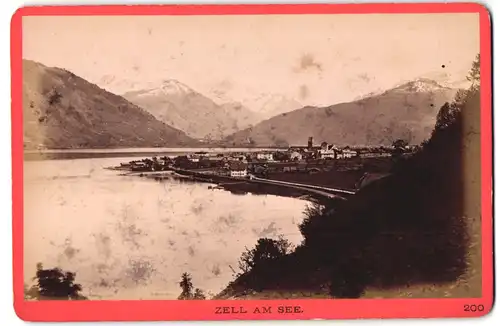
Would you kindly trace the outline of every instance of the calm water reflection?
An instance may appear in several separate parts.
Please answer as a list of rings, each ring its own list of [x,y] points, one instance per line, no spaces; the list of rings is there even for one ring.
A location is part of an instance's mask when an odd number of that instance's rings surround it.
[[[207,190],[208,184],[192,184],[173,181],[159,182],[142,178],[118,176],[117,172],[101,169],[128,160],[127,158],[106,158],[102,159],[89,159],[25,162],[24,167],[25,180],[24,217],[24,250],[25,282],[30,283],[35,271],[37,262],[42,262],[45,267],[60,267],[77,273],[77,281],[83,285],[85,294],[94,299],[176,299],[180,292],[178,282],[183,272],[191,272],[195,286],[212,293],[218,293],[232,278],[233,273],[230,267],[237,268],[237,260],[246,247],[252,247],[258,238],[264,236],[273,237],[282,234],[294,244],[298,244],[302,239],[297,227],[307,202],[295,199],[272,196],[236,195],[220,190]]]

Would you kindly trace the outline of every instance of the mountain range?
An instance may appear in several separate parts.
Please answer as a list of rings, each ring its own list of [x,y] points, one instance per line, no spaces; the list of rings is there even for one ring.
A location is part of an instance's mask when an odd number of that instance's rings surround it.
[[[24,145],[26,149],[47,148],[53,149],[82,148],[143,147],[164,147],[193,146],[199,143],[187,135],[182,131],[157,120],[154,116],[138,106],[131,103],[120,96],[110,93],[64,69],[48,67],[36,62],[28,60],[23,60],[23,115]]]
[[[101,148],[124,147],[168,147],[224,145],[229,146],[280,146],[304,144],[311,135],[317,143],[325,141],[339,145],[390,145],[395,139],[404,139],[413,144],[417,144],[428,138],[434,126],[437,113],[444,102],[452,100],[458,89],[443,86],[433,80],[422,78],[399,85],[389,90],[370,94],[354,101],[323,107],[306,106],[278,94],[270,94],[259,99],[263,109],[259,113],[253,112],[238,102],[219,104],[176,80],[165,80],[156,87],[128,92],[121,96],[109,92],[64,69],[48,67],[30,60],[23,60],[23,109],[25,148]]]
[[[445,87],[430,79],[421,78],[416,80],[399,85],[392,89],[351,102],[324,107],[307,106],[297,110],[280,114],[270,119],[263,121],[256,125],[229,136],[225,139],[229,146],[241,146],[256,145],[261,146],[306,144],[309,136],[313,137],[317,143],[325,141],[339,145],[390,145],[395,139],[403,139],[412,144],[418,144],[429,137],[434,127],[436,116],[441,106],[446,102],[452,100],[458,89]]]
[[[165,80],[158,87],[144,90],[131,91],[123,94],[123,97],[135,104],[147,110],[159,120],[171,126],[182,130],[191,137],[199,139],[212,140],[220,140],[233,133],[251,126],[260,120],[258,115],[241,104],[237,102],[227,103],[220,105],[217,104],[209,98],[195,91],[181,82],[174,80]]]

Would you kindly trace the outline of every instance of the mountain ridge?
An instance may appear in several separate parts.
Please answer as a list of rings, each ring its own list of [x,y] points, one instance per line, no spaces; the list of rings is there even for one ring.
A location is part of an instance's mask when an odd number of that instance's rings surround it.
[[[28,149],[44,148],[55,149],[86,148],[156,147],[195,145],[199,143],[181,131],[155,119],[151,114],[120,96],[107,91],[63,68],[49,67],[33,60],[23,59],[23,112],[24,146]]]
[[[444,86],[431,79],[419,78],[415,80],[404,82],[380,93],[349,102],[345,102],[323,107],[308,106],[267,119],[254,126],[228,136],[225,140],[228,144],[238,146],[245,144],[252,144],[260,146],[305,144],[310,135],[318,142],[326,141],[340,145],[365,145],[369,146],[390,145],[395,139],[404,139],[413,144],[418,144],[430,136],[438,109],[447,101],[451,101],[458,90]]]
[[[251,126],[259,120],[258,114],[248,109],[238,102],[230,102],[221,104],[217,104],[211,99],[191,88],[178,80],[166,79],[156,87],[145,89],[129,91],[123,94],[123,97],[135,104],[145,109],[152,114],[159,120],[164,122],[183,131],[191,137],[199,139],[212,140],[219,140],[228,135]]]

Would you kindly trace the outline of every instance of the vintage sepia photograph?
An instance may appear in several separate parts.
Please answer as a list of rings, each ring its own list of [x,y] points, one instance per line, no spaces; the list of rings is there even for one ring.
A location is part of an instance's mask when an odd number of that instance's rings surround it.
[[[25,300],[206,300],[430,298],[482,298],[480,83],[479,13],[430,13],[424,14],[306,14],[98,16],[22,16],[23,214],[23,279]]]

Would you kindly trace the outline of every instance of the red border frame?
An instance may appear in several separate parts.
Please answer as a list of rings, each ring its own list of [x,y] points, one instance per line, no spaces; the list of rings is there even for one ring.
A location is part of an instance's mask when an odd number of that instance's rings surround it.
[[[469,317],[485,315],[490,311],[493,303],[493,231],[492,208],[492,130],[491,29],[489,12],[484,6],[474,3],[417,3],[397,4],[388,3],[384,4],[333,4],[281,5],[203,5],[63,6],[26,7],[18,9],[12,17],[11,28],[12,112],[13,235],[14,308],[20,318],[27,321],[92,321],[187,320],[282,319],[327,319],[437,317]],[[37,15],[209,15],[278,14],[340,14],[359,14],[368,13],[478,13],[480,17],[481,93],[482,233],[482,298],[460,299],[408,299],[308,300],[214,301],[210,300],[197,302],[179,301],[53,301],[31,302],[24,301],[23,288],[23,144],[22,117],[22,17]],[[248,311],[257,306],[273,306],[273,312],[266,314],[215,314],[215,307],[220,306],[245,307]],[[301,305],[303,312],[299,314],[278,314],[275,309],[279,305]],[[482,304],[486,308],[481,312],[464,312],[464,304]]]

